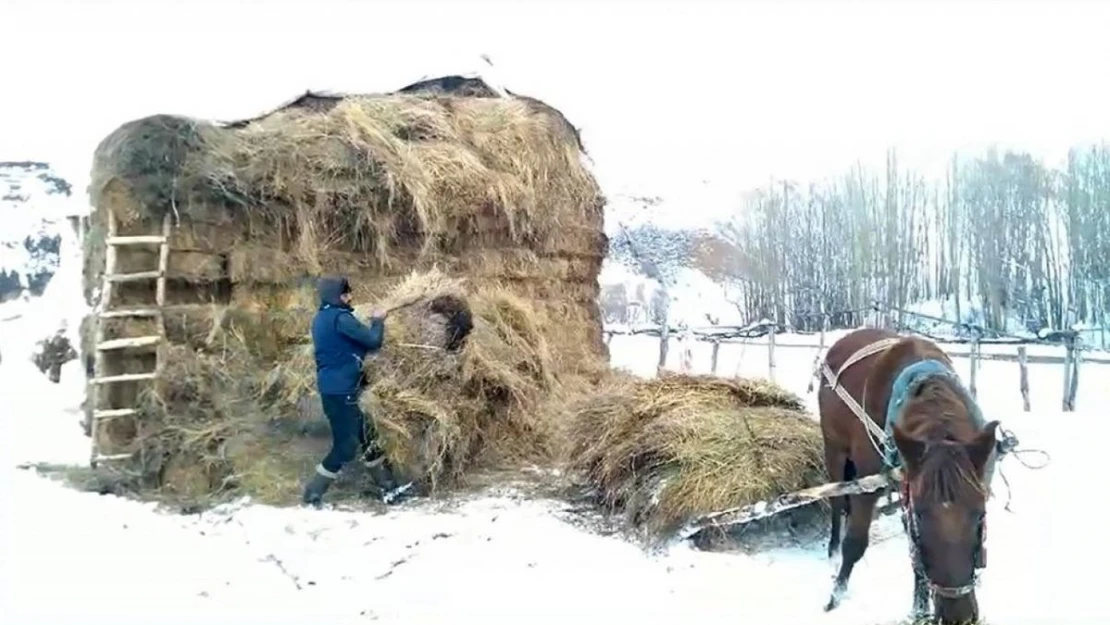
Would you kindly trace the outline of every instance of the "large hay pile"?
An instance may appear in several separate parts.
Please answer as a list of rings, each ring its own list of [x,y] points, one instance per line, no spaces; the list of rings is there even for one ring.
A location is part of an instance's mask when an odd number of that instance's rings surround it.
[[[383,354],[369,365],[381,381],[368,398],[377,414],[423,416],[382,416],[385,435],[404,438],[392,420],[430,421],[461,432],[418,454],[397,443],[391,451],[431,483],[446,475],[457,475],[487,442],[488,432],[470,429],[480,416],[503,411],[502,404],[526,405],[519,390],[535,376],[541,386],[592,372],[606,353],[597,306],[597,278],[606,248],[600,188],[583,165],[578,134],[557,111],[530,98],[499,98],[479,80],[447,79],[417,84],[396,94],[348,97],[308,95],[257,119],[221,125],[162,114],[129,122],[104,139],[95,153],[90,191],[94,207],[86,249],[86,288],[91,298],[104,272],[106,215],[116,216],[120,235],[158,234],[163,215],[172,217],[165,328],[174,357],[153,393],[131,384],[111,385],[96,408],[146,407],[140,418],[115,418],[102,429],[104,451],[146,449],[139,441],[160,442],[155,481],[165,486],[166,458],[178,443],[197,447],[197,435],[167,439],[160,432],[177,432],[188,419],[214,424],[233,414],[265,413],[251,422],[318,418],[317,399],[307,399],[308,375],[290,375],[303,359],[308,324],[316,308],[315,277],[341,273],[351,278],[356,302],[381,303],[411,272],[437,268],[448,278],[466,278],[447,289],[463,293],[475,320],[471,340],[455,354],[430,359],[449,370],[457,359],[472,408],[450,409],[431,378],[436,369],[405,372],[421,349]],[[388,325],[391,346],[425,342],[415,318],[435,315],[430,300],[402,311]],[[147,306],[154,302],[154,282],[118,283],[108,308]],[[118,272],[148,271],[157,267],[157,247],[118,247]],[[152,369],[154,352],[128,352],[109,360],[106,376]],[[102,319],[107,338],[154,334],[153,322],[141,319]],[[229,422],[222,424],[205,457],[228,463]],[[166,396],[184,399],[206,393],[225,406],[180,410]],[[213,472],[223,487],[243,483],[243,462]],[[226,362],[236,363],[235,380],[198,381],[199,371],[231,371]],[[316,440],[306,458],[327,447],[325,440]],[[95,324],[84,326],[86,351]],[[268,463],[288,450],[270,449]]]
[[[769,382],[682,375],[645,380],[617,374],[597,391],[569,407],[573,417],[568,428],[570,464],[585,476],[608,508],[625,513],[630,523],[658,536],[668,534],[695,516],[755,502],[825,481],[819,424],[805,413],[799,399]]]
[[[370,385],[362,398],[362,410],[373,419],[391,461],[429,489],[442,480],[454,481],[477,462],[549,460],[553,455],[553,424],[539,411],[539,402],[555,390],[557,384],[550,349],[541,329],[545,321],[530,303],[502,289],[470,288],[463,280],[449,278],[437,271],[413,275],[375,306],[394,310],[386,321],[386,339],[380,352],[367,358],[365,369]],[[296,350],[292,358],[278,368],[269,380],[281,390],[280,401],[289,407],[311,396],[315,375],[310,345]],[[366,318],[370,306],[359,306],[355,314]]]

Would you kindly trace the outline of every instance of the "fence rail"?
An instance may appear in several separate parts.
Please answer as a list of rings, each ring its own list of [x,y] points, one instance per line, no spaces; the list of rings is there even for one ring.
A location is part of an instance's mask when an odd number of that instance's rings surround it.
[[[1023,344],[1005,343],[993,343],[997,345],[1012,345],[1016,348],[1014,354],[1004,353],[986,353],[980,352],[973,354],[971,350],[962,350],[958,351],[946,350],[948,357],[964,359],[975,357],[980,360],[1018,363],[1022,359],[1017,351],[1027,346]],[[738,339],[714,339],[702,336],[694,336],[698,342],[723,345],[742,345],[756,347],[770,347],[770,341]],[[1065,364],[1067,356],[1039,355],[1025,355],[1025,361],[1029,364]],[[797,349],[822,350],[828,347],[815,343],[810,344],[790,343],[776,343],[775,349]],[[1083,362],[1091,364],[1110,364],[1110,354],[1100,357],[1084,355]],[[655,336],[650,334],[640,333],[634,333],[606,330],[606,335],[625,336]],[[939,341],[944,344],[948,341]]]
[[[980,361],[1013,362],[1018,364],[1024,411],[1030,412],[1028,364],[1062,365],[1064,379],[1062,408],[1066,413],[1074,410],[1078,387],[1079,371],[1081,362],[1102,365],[1110,364],[1110,354],[1103,351],[1095,352],[1078,341],[1079,332],[1072,330],[1057,331],[1036,339],[1014,336],[968,324],[906,311],[885,309],[875,306],[874,325],[891,326],[904,333],[923,336],[943,345],[967,345],[966,349],[946,351],[951,358],[970,359],[969,391],[977,397],[978,370]],[[721,345],[737,344],[749,347],[766,347],[768,355],[768,377],[774,382],[776,367],[775,353],[777,349],[801,349],[816,350],[815,365],[827,347],[828,319],[837,313],[826,313],[824,328],[820,332],[804,333],[818,338],[816,343],[778,343],[775,336],[787,328],[764,319],[744,326],[720,326],[675,328],[646,325],[634,327],[610,327],[605,329],[605,340],[608,345],[614,336],[650,336],[659,338],[659,370],[664,367],[671,337],[712,344],[711,371],[716,376]],[[971,336],[950,338],[935,336],[892,322],[892,313],[919,317],[934,322],[946,323]],[[1029,345],[1064,348],[1063,356],[1028,354]],[[1014,347],[1014,353],[982,353],[983,345]],[[682,369],[688,371],[691,367],[692,354],[687,342],[682,358]]]

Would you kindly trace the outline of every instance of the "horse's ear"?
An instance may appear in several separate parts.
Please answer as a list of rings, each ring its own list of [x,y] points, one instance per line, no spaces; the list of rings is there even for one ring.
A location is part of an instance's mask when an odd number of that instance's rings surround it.
[[[997,445],[996,436],[996,431],[1000,424],[998,420],[993,420],[986,425],[982,432],[977,435],[972,441],[966,444],[966,448],[970,459],[978,475],[982,478],[987,461]]]
[[[908,470],[912,472],[916,471],[919,465],[925,449],[925,443],[911,436],[902,429],[898,423],[895,423],[892,429],[894,442]]]

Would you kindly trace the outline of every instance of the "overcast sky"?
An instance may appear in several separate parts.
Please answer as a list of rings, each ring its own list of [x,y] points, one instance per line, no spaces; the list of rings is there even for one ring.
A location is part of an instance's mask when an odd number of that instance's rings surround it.
[[[228,119],[257,114],[306,89],[377,91],[395,89],[422,77],[477,69],[479,54],[488,54],[495,66],[490,76],[513,90],[545,99],[580,127],[607,192],[709,198],[696,204],[726,203],[718,199],[775,175],[806,179],[838,172],[857,159],[880,160],[887,145],[897,145],[918,161],[945,160],[952,149],[1000,142],[1055,157],[1072,142],[1110,138],[1110,1],[958,1],[810,2],[591,0],[490,2],[372,1],[115,1],[0,0],[3,96],[0,100],[0,160],[37,159],[55,162],[83,187],[95,143],[125,120],[158,112]]]

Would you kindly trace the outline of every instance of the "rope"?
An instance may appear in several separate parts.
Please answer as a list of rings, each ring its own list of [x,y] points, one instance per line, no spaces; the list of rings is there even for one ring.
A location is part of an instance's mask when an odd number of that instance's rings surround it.
[[[1006,488],[1007,493],[1006,502],[1004,508],[1007,512],[1013,513],[1011,507],[1013,490],[1009,481],[1005,474],[1001,461],[1007,455],[1013,456],[1021,465],[1030,470],[1040,470],[1046,468],[1051,461],[1051,457],[1046,451],[1038,449],[1018,449],[1019,441],[1011,431],[1005,429],[1000,426],[998,431],[1003,435],[999,445],[999,458],[998,471]],[[1035,466],[1022,459],[1022,455],[1039,454],[1045,458],[1045,463]]]
[[[889,456],[890,448],[885,431],[871,418],[867,414],[865,410],[848,392],[839,382],[839,377],[851,366],[874,355],[884,352],[898,342],[901,338],[887,338],[865,346],[854,353],[841,365],[835,375],[825,359],[821,365],[821,370],[829,386],[841,399],[861,422],[868,434],[868,438],[876,452],[884,461],[884,465]]]

